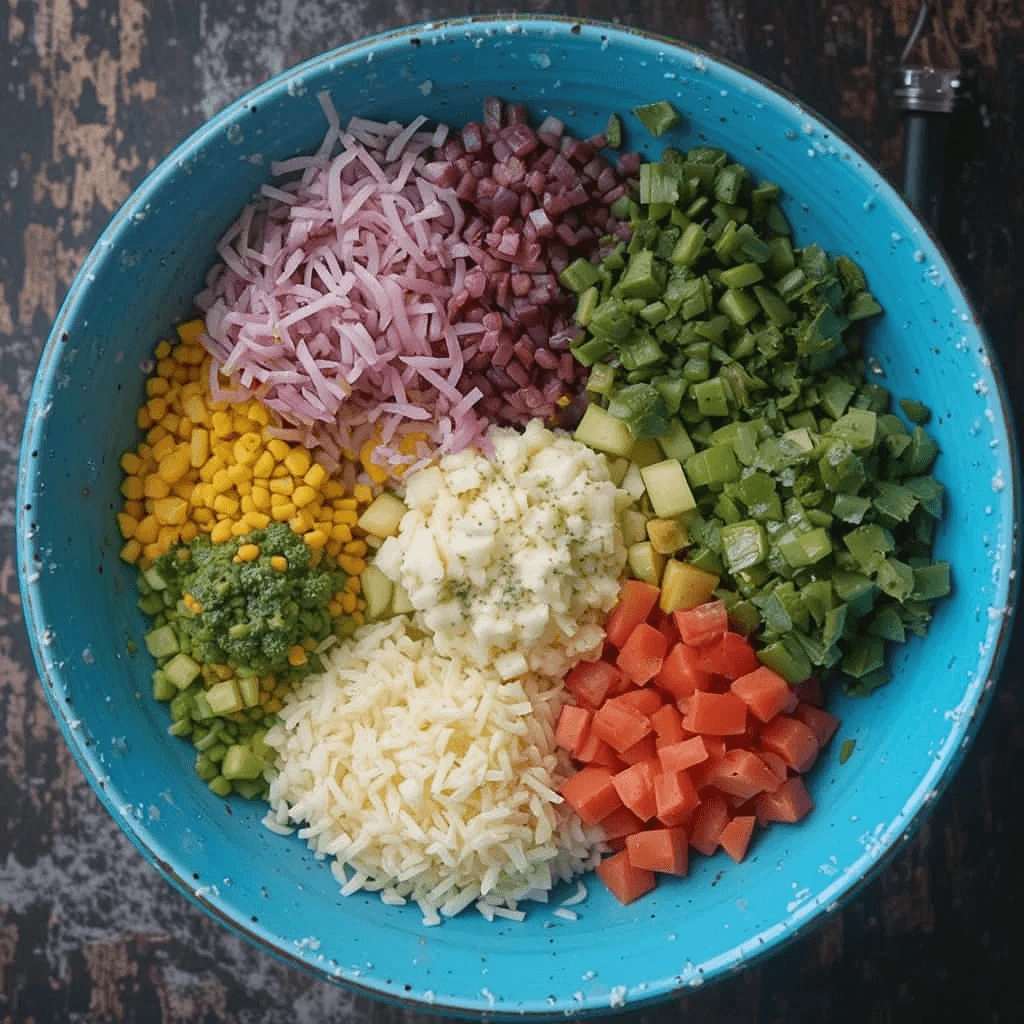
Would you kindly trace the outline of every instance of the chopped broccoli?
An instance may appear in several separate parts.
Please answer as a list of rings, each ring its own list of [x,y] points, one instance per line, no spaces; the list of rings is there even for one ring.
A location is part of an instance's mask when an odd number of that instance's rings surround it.
[[[314,654],[299,665],[289,663],[290,648],[315,646],[331,633],[332,623],[328,606],[335,592],[345,589],[345,576],[338,571],[310,566],[310,548],[283,523],[273,523],[266,528],[220,544],[212,544],[203,536],[166,554],[155,563],[155,569],[177,600],[176,626],[194,657],[203,664],[225,664],[259,674],[272,673],[280,680],[297,677],[320,667]],[[238,561],[235,557],[242,544],[258,546],[259,555],[252,561]],[[279,556],[287,561],[285,569],[275,568],[271,561]]]

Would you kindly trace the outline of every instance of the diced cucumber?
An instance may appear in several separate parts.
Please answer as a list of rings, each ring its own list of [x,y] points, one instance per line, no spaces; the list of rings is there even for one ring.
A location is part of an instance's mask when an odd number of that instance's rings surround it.
[[[609,474],[611,480],[617,488],[621,486],[630,466],[629,458],[608,458]]]
[[[357,525],[367,533],[382,539],[397,535],[402,517],[408,509],[404,502],[388,492],[384,492],[377,497],[367,508],[359,519]]]
[[[168,679],[181,690],[185,689],[199,676],[201,669],[199,664],[186,654],[179,653],[164,665],[163,669]]]
[[[238,684],[238,688],[243,704],[247,708],[251,708],[259,705],[259,699],[260,691],[258,678],[254,676],[248,676],[239,679]]]
[[[628,508],[621,513],[619,521],[624,543],[628,548],[647,539],[647,517],[641,512],[634,508]]]
[[[665,565],[665,557],[657,552],[649,541],[632,544],[628,550],[628,563],[631,571],[636,578],[657,587],[661,583],[662,575]]]
[[[634,462],[630,464],[620,486],[634,501],[640,500],[643,496],[645,492],[645,484],[641,469]]]
[[[264,759],[255,754],[249,745],[234,744],[228,748],[221,764],[221,774],[225,779],[234,780],[255,780],[261,776],[265,767]]]
[[[233,679],[218,682],[206,692],[206,699],[213,714],[220,716],[231,714],[241,710],[244,706],[243,699],[239,689],[239,684]]]
[[[657,517],[665,519],[676,517],[696,507],[696,502],[678,459],[670,458],[641,469],[640,473]]]
[[[360,575],[362,594],[367,603],[366,616],[370,619],[376,619],[385,613],[391,604],[393,583],[376,565],[369,565]]]
[[[615,456],[629,457],[634,444],[634,439],[627,425],[622,421],[612,416],[598,405],[589,404],[574,434],[574,439],[596,450]]]
[[[153,591],[160,591],[167,588],[167,582],[154,566],[142,573],[142,577]]]
[[[152,673],[153,695],[156,700],[166,702],[172,700],[179,692],[179,690],[162,669],[157,669]]]
[[[675,459],[682,463],[695,452],[694,446],[682,422],[677,418],[672,418],[668,433],[658,438],[658,442],[665,457]]]
[[[154,658],[165,658],[175,654],[179,651],[179,643],[177,635],[173,627],[169,625],[164,625],[145,634],[144,641],[147,649]]]
[[[412,612],[414,608],[404,587],[399,584],[394,584],[392,595],[392,611],[394,615],[406,614]]]
[[[671,560],[666,564],[662,577],[662,587],[659,605],[662,611],[686,610],[707,602],[713,594],[719,583],[719,577],[678,560]]]
[[[664,456],[658,442],[653,438],[644,438],[635,441],[630,457],[631,461],[641,468],[662,460]]]

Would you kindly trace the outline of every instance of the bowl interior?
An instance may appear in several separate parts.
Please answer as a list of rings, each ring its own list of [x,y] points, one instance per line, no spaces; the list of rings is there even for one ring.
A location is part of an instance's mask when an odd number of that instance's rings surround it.
[[[312,970],[387,997],[468,1012],[559,1014],[639,1002],[713,977],[777,945],[814,916],[828,912],[901,836],[957,761],[995,667],[1012,578],[1015,474],[1005,403],[966,300],[931,241],[889,187],[827,126],[761,83],[682,47],[605,27],[558,22],[496,20],[413,30],[360,43],[313,61],[252,93],[194,135],[130,199],[85,263],[44,354],[26,427],[19,508],[19,548],[27,613],[47,691],[75,754],[117,820],[165,875],[235,928]],[[491,93],[527,103],[535,120],[551,112],[583,136],[602,130],[610,111],[625,112],[630,144],[653,153],[663,144],[719,144],[761,177],[779,182],[798,242],[813,240],[859,260],[887,314],[873,326],[869,341],[888,389],[930,404],[949,505],[936,550],[954,566],[955,594],[940,605],[928,640],[912,640],[892,658],[893,682],[869,700],[836,699],[841,733],[810,779],[818,808],[803,824],[769,829],[743,864],[700,858],[688,879],[669,882],[636,905],[621,907],[596,883],[572,924],[537,906],[523,924],[488,925],[474,913],[426,930],[415,907],[388,908],[372,896],[341,897],[329,871],[294,837],[282,839],[260,827],[260,806],[215,798],[194,775],[192,746],[166,735],[167,711],[149,696],[150,662],[140,644],[145,621],[135,607],[134,573],[118,560],[119,454],[135,442],[134,411],[143,395],[143,366],[157,340],[190,311],[218,237],[268,174],[270,161],[314,148],[326,129],[315,93],[328,88],[340,113],[406,120],[421,112],[456,125],[479,115],[482,98]],[[685,114],[680,127],[655,142],[626,111],[663,96]],[[855,754],[841,767],[836,753],[844,739],[856,739]]]

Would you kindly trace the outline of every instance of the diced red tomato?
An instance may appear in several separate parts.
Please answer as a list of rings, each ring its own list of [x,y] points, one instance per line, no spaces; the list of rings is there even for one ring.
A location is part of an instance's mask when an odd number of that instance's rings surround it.
[[[742,734],[746,728],[747,706],[741,699],[729,693],[719,694],[697,691],[691,698],[688,711],[683,721],[683,728],[690,732],[707,735],[722,736]]]
[[[704,738],[696,736],[660,748],[657,755],[663,772],[671,772],[684,771],[708,759],[709,755],[706,746]]]
[[[785,781],[788,776],[788,767],[785,761],[777,754],[768,750],[756,750],[756,754],[776,777],[780,783]]]
[[[724,601],[716,600],[682,611],[675,611],[674,616],[681,640],[689,646],[701,646],[720,639],[729,629],[728,615]]]
[[[680,828],[665,828],[639,832],[626,837],[626,846],[629,859],[634,868],[682,876],[686,876],[688,865],[688,850],[686,833]]]
[[[609,767],[615,770],[619,770],[621,764],[615,751],[606,743],[591,733],[587,738],[576,757],[580,762]]]
[[[668,647],[668,640],[660,631],[643,621],[635,628],[621,649],[616,661],[616,665],[624,675],[636,684],[642,686],[655,677],[660,670]]]
[[[700,668],[707,673],[724,676],[728,679],[734,680],[754,671],[760,664],[754,651],[746,639],[739,634],[727,632],[716,642],[701,649]]]
[[[649,621],[665,636],[670,648],[680,640],[679,633],[673,615],[663,613],[657,609],[651,616]]]
[[[733,860],[738,863],[744,859],[752,836],[755,820],[755,816],[735,816],[723,829],[719,838],[720,845]]]
[[[710,784],[723,793],[747,799],[761,792],[777,790],[781,782],[756,754],[748,750],[735,749],[726,752],[721,758],[717,759],[709,779]]]
[[[804,772],[812,766],[818,754],[819,744],[813,731],[806,725],[797,719],[780,716],[765,726],[760,733],[759,742],[764,749],[777,754],[784,760],[788,767],[797,772]]]
[[[783,677],[766,666],[761,666],[751,672],[733,681],[730,688],[732,693],[744,700],[752,714],[761,722],[766,723],[782,712],[793,697],[790,686]]]
[[[605,623],[606,638],[614,646],[621,649],[635,628],[646,620],[658,602],[660,595],[660,589],[641,581],[629,579],[623,583],[619,602],[609,615]]]
[[[796,823],[814,808],[813,801],[802,779],[796,776],[788,778],[774,793],[761,793],[755,799],[758,821],[763,824],[771,822]]]
[[[671,649],[663,662],[661,670],[654,679],[654,684],[662,690],[676,698],[686,697],[698,690],[708,690],[712,675],[700,668],[700,653],[680,642]]]
[[[840,726],[839,719],[828,712],[807,704],[799,704],[796,709],[796,717],[811,729],[814,733],[820,747],[826,746]]]
[[[594,714],[589,710],[581,707],[570,705],[564,705],[561,710],[555,733],[555,739],[557,744],[577,757],[584,744],[589,736],[591,720]]]
[[[609,841],[620,839],[644,829],[644,823],[626,807],[621,807],[601,820],[600,826]]]
[[[682,716],[674,705],[666,704],[649,715],[652,727],[660,743],[671,744],[682,741],[684,737],[684,732],[682,728]]]
[[[628,851],[624,850],[600,862],[596,869],[597,875],[621,904],[629,904],[654,889],[656,885],[655,875],[651,871],[634,867],[629,860]]]
[[[645,822],[656,816],[657,809],[654,786],[655,774],[650,761],[642,761],[623,770],[611,778],[620,802]]]
[[[591,734],[607,743],[618,753],[632,746],[653,731],[649,719],[635,708],[609,701],[595,712],[591,725]]]
[[[729,819],[727,806],[723,798],[718,794],[710,793],[701,803],[694,815],[689,837],[690,845],[707,856],[713,855],[719,844],[721,834]]]
[[[563,782],[559,792],[585,823],[593,825],[621,806],[622,802],[613,783],[613,773],[605,767],[587,766]]]
[[[599,708],[605,700],[612,685],[621,679],[621,674],[614,666],[603,660],[590,662],[585,660],[577,664],[567,675],[565,681],[566,688],[576,699],[578,703],[593,709]]]
[[[624,693],[610,699],[606,702],[612,705],[626,707],[633,709],[648,717],[652,716],[657,710],[663,706],[663,698],[654,688],[631,688]]]
[[[691,779],[685,771],[663,772],[655,776],[654,787],[657,818],[667,826],[677,826],[686,822],[699,805],[700,799]]]
[[[623,751],[619,755],[620,760],[626,765],[632,765],[645,760],[654,760],[658,757],[654,734],[649,734],[632,746]]]

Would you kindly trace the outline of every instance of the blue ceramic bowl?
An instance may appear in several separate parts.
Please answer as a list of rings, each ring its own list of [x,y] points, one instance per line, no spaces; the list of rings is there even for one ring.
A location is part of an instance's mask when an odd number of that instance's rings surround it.
[[[1018,482],[1006,394],[967,299],[934,242],[892,189],[833,128],[760,81],[679,44],[606,26],[565,21],[492,19],[419,27],[358,42],[313,60],[248,94],[196,132],[152,173],[118,213],[78,274],[46,345],[29,408],[19,477],[18,552],[25,611],[46,693],[79,764],[120,826],[167,880],[223,923],[290,963],[373,996],[463,1014],[559,1016],[651,1001],[714,980],[769,952],[835,910],[912,832],[955,769],[977,728],[1005,648],[1013,595]],[[194,776],[192,747],[167,735],[167,710],[149,696],[151,661],[135,647],[146,626],[135,605],[134,573],[118,560],[119,454],[135,442],[134,413],[144,389],[140,364],[190,307],[213,256],[215,241],[268,174],[269,162],[315,147],[326,129],[315,93],[328,88],[340,113],[407,120],[421,111],[455,125],[477,116],[488,93],[526,102],[537,119],[551,112],[584,137],[603,128],[608,115],[663,96],[685,113],[681,126],[655,144],[626,116],[633,138],[653,155],[663,143],[721,145],[760,176],[780,183],[796,237],[857,258],[887,313],[874,326],[869,341],[891,391],[929,403],[942,453],[937,469],[950,498],[936,553],[954,565],[955,594],[939,606],[931,634],[896,651],[893,682],[869,700],[838,699],[832,709],[844,720],[838,740],[856,739],[854,756],[840,767],[836,743],[811,775],[816,811],[799,826],[771,828],[739,867],[723,858],[698,859],[689,878],[668,882],[637,904],[621,907],[596,883],[574,924],[537,907],[523,924],[489,925],[474,913],[426,930],[415,907],[387,908],[374,896],[342,898],[330,872],[295,838],[283,839],[260,827],[261,807],[234,799],[227,808]]]

